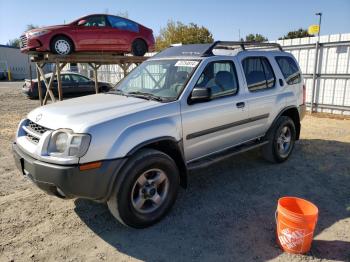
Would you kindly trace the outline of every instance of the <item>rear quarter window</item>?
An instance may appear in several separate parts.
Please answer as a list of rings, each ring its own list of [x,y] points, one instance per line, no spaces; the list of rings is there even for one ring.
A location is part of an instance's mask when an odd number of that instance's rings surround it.
[[[296,63],[293,58],[285,56],[278,56],[276,57],[275,58],[277,63],[286,81],[289,85],[297,84],[301,82],[301,73]]]

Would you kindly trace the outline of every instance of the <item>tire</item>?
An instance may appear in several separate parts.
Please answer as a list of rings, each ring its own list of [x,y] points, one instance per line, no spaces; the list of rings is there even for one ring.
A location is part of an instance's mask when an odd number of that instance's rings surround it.
[[[125,225],[136,228],[144,228],[153,225],[164,217],[173,205],[176,199],[177,193],[179,188],[180,180],[179,172],[174,160],[162,152],[152,149],[143,149],[139,151],[128,160],[118,177],[112,193],[107,203],[110,211],[115,218]],[[151,182],[152,180],[160,184],[157,186],[146,185],[145,180]]]
[[[296,134],[295,125],[293,121],[290,117],[285,116],[281,116],[277,121],[273,127],[266,136],[266,138],[269,142],[262,147],[262,154],[265,159],[270,162],[276,163],[280,163],[286,161],[289,157],[293,150],[295,144]]]
[[[133,55],[136,56],[144,56],[147,51],[147,44],[141,39],[137,39],[132,43],[132,46],[131,50]]]
[[[57,36],[51,41],[50,48],[53,53],[61,55],[67,55],[71,54],[74,50],[74,46],[72,42],[68,37],[62,36]]]

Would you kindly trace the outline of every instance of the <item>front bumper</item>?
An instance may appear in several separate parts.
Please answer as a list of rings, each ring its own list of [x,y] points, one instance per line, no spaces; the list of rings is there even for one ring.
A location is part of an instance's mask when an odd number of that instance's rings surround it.
[[[81,171],[78,164],[65,166],[52,164],[40,161],[29,156],[18,147],[16,143],[13,143],[12,147],[16,165],[18,169],[41,189],[50,194],[65,198],[69,198],[78,197],[102,201],[106,201],[108,199],[113,187],[117,175],[121,167],[126,160],[125,158],[112,160],[105,160],[100,168]]]
[[[36,37],[26,37],[26,42],[25,46],[21,46],[21,52],[25,53],[31,51],[35,51],[42,52],[49,51],[50,34]]]

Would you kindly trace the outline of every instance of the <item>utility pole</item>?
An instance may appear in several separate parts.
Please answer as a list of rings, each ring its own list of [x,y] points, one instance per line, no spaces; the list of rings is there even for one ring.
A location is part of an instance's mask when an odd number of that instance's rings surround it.
[[[313,114],[315,96],[316,90],[316,78],[318,63],[318,55],[320,43],[320,34],[321,24],[322,14],[321,12],[314,14],[317,16],[319,16],[319,21],[318,26],[319,24],[318,37],[316,42],[315,51],[314,69],[313,76],[312,94],[311,101],[311,107],[310,109]]]
[[[320,39],[320,33],[321,27],[322,13],[320,12],[315,14],[317,16],[319,16],[319,21],[318,26],[319,24],[318,38],[318,42]]]

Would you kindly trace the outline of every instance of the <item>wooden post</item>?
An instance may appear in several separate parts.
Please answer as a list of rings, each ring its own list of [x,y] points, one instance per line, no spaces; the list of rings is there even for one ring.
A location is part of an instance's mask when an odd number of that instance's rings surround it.
[[[98,69],[95,64],[94,70],[94,74],[95,86],[95,91],[97,95],[98,93],[98,80],[97,71]]]
[[[56,62],[57,78],[57,82],[58,86],[57,87],[58,89],[59,101],[62,101],[63,99],[62,85],[61,72],[64,67],[67,64],[65,63],[61,64],[58,62]]]
[[[97,65],[95,64],[89,63],[89,66],[93,68],[94,72],[95,89],[95,91],[97,95],[99,91],[98,88],[99,90],[98,85],[98,77],[97,72],[101,65]]]
[[[54,67],[52,75],[49,82],[48,83],[45,77],[44,71],[43,71],[42,67],[36,67],[38,68],[40,73],[43,78],[44,83],[46,87],[46,92],[45,97],[43,103],[44,106],[47,102],[48,98],[49,95],[51,99],[54,103],[56,101],[54,95],[52,91],[52,86],[54,78],[56,74],[56,66],[54,63]]]
[[[41,75],[39,69],[40,65],[38,63],[34,63],[36,64],[36,71],[38,83],[37,85],[38,91],[39,100],[40,102],[40,106],[44,105],[43,104],[42,90],[41,83]]]
[[[120,64],[121,69],[122,68],[124,75],[125,78],[128,74],[128,70],[131,64],[127,63],[122,63],[124,64]]]
[[[59,62],[56,62],[56,66],[57,74],[56,72],[57,78],[57,83],[58,95],[59,101],[62,101],[62,88],[61,73],[60,75],[61,71],[60,64]]]

